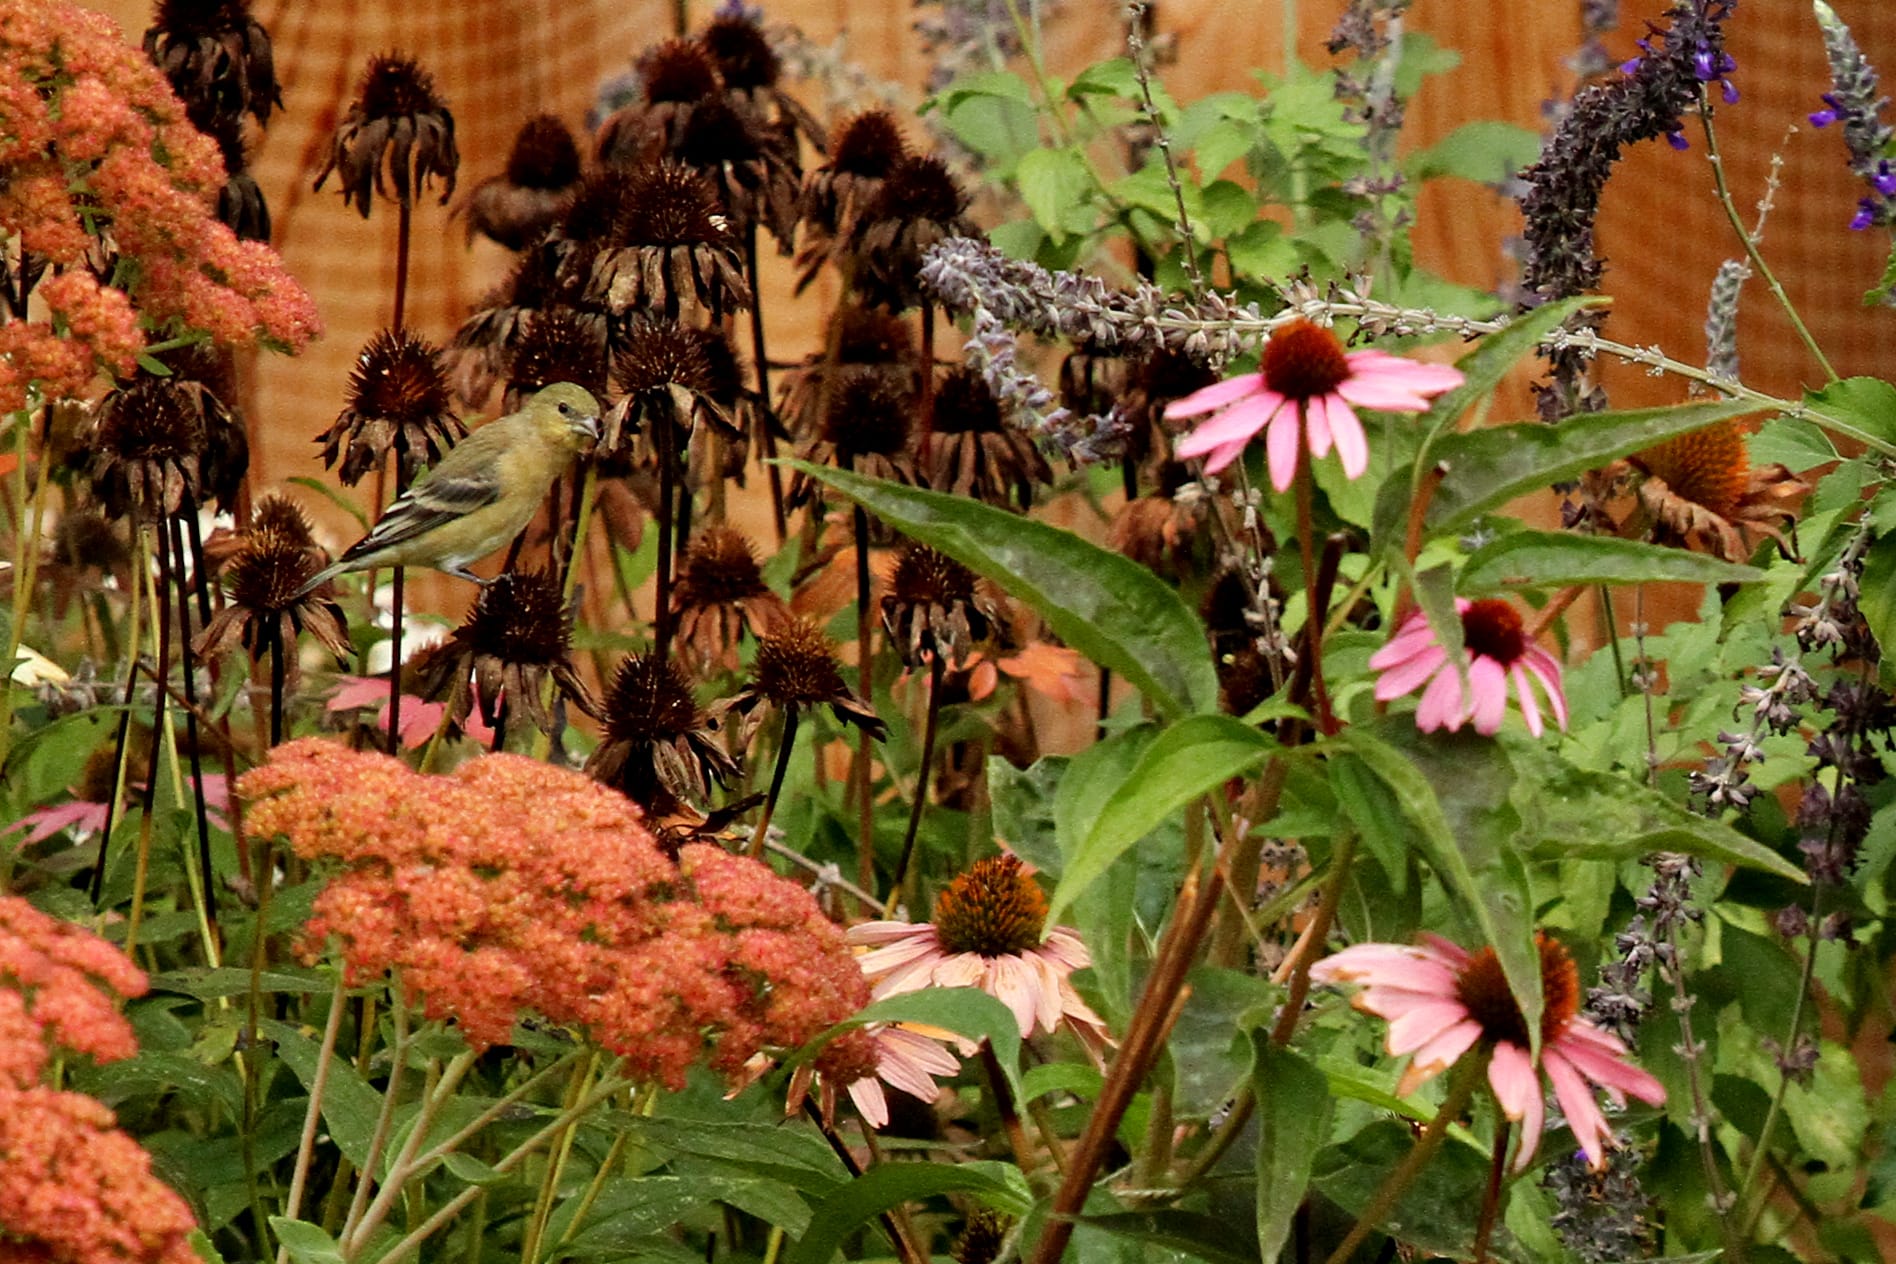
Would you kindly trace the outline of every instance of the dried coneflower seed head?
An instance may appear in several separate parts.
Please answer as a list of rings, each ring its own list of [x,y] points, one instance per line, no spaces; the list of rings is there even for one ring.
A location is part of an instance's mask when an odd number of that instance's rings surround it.
[[[713,370],[705,349],[705,343],[694,331],[669,320],[641,317],[633,321],[627,333],[624,348],[613,360],[612,377],[619,390],[629,396],[664,390],[674,385],[708,393],[712,383]]]
[[[955,603],[972,603],[976,595],[976,576],[968,568],[936,550],[920,544],[909,544],[900,553],[890,579],[889,597],[898,602],[915,605],[947,605]]]
[[[1733,518],[1748,489],[1750,466],[1746,437],[1735,421],[1727,421],[1677,437],[1632,458],[1634,463],[1665,482],[1675,496],[1701,506],[1720,517]]]
[[[573,611],[563,595],[559,576],[551,571],[505,571],[483,587],[465,623],[467,642],[475,653],[510,663],[550,666],[564,661],[570,647]]]
[[[614,234],[616,245],[664,245],[724,244],[730,234],[715,193],[707,181],[689,166],[663,160],[640,171],[632,178]]]
[[[304,601],[303,588],[323,566],[323,556],[310,545],[306,529],[301,533],[253,524],[241,548],[227,565],[226,580],[232,605],[254,612],[273,615]]]
[[[895,456],[907,451],[913,426],[913,399],[909,392],[880,373],[860,372],[848,376],[835,391],[823,425],[823,438],[841,454],[856,457],[868,455]]]
[[[576,182],[581,176],[581,157],[571,132],[560,118],[551,114],[542,114],[529,119],[516,135],[507,163],[506,176],[509,183],[525,188],[551,190],[564,189]]]
[[[745,366],[730,338],[721,325],[707,328],[694,328],[689,331],[698,342],[706,364],[705,394],[725,405],[733,404],[744,389]]]
[[[297,503],[278,493],[272,492],[260,497],[253,510],[249,529],[251,533],[268,532],[306,548],[315,548],[313,525],[307,514]]]
[[[665,41],[648,50],[637,62],[644,99],[653,104],[664,102],[687,103],[701,102],[714,95],[719,89],[718,71],[707,51],[691,41],[674,38]]]
[[[890,112],[878,109],[857,114],[838,128],[833,137],[830,166],[833,170],[867,178],[884,178],[910,153],[900,127]]]
[[[1490,946],[1471,954],[1457,978],[1457,996],[1477,1024],[1481,1025],[1484,1040],[1494,1043],[1507,1042],[1527,1049],[1531,1044],[1524,1017],[1516,1003],[1494,949]],[[1543,932],[1536,932],[1542,987],[1541,1041],[1544,1045],[1557,1039],[1577,1013],[1581,994],[1577,967],[1562,943]]]
[[[891,168],[877,197],[865,216],[866,220],[900,219],[948,224],[963,216],[969,200],[942,160],[933,154],[905,157]]]
[[[616,741],[664,741],[688,732],[700,724],[699,712],[688,681],[679,664],[650,655],[630,655],[621,662],[610,685],[606,702],[606,726],[609,737]]]
[[[1291,399],[1311,399],[1327,394],[1351,375],[1343,346],[1332,332],[1305,320],[1299,319],[1274,329],[1264,349],[1261,367],[1268,388]]]
[[[425,424],[452,410],[452,400],[437,348],[408,330],[383,330],[373,337],[358,358],[349,383],[348,410],[361,417],[385,419],[403,427]]]
[[[683,127],[676,152],[678,158],[693,167],[704,168],[759,162],[766,156],[764,139],[750,123],[722,98],[712,98],[696,107]]]
[[[908,322],[878,307],[852,303],[838,309],[831,319],[831,329],[837,338],[839,364],[889,364],[911,362],[914,354],[914,339]]]
[[[932,917],[943,952],[970,953],[992,958],[1022,954],[1041,945],[1048,904],[1045,896],[1014,855],[1006,854],[976,862],[968,871],[955,878],[937,898]]]
[[[933,426],[936,431],[946,433],[991,433],[1005,429],[1005,420],[1000,404],[986,380],[977,370],[964,365],[952,369],[938,384],[934,402]]]
[[[614,167],[598,167],[586,172],[561,227],[562,236],[572,241],[599,242],[613,238],[617,231],[620,219],[631,201],[636,177],[629,171]]]
[[[1000,1258],[1011,1222],[1006,1216],[978,1206],[969,1212],[961,1234],[956,1239],[952,1253],[955,1264],[991,1264]]]
[[[813,625],[801,619],[790,619],[760,642],[754,666],[754,691],[775,705],[806,707],[833,702],[850,695],[827,637]]]
[[[186,398],[175,379],[141,375],[112,394],[101,405],[92,463],[95,491],[112,516],[133,512],[150,521],[178,512],[187,496],[197,499],[206,438],[201,411]]]
[[[599,323],[589,322],[568,309],[556,308],[538,313],[514,351],[509,369],[509,388],[525,396],[545,386],[564,381],[580,385],[597,398],[606,395],[606,352]]]
[[[271,42],[267,30],[251,15],[247,0],[159,0],[154,13],[154,24],[143,35],[146,55],[165,74],[195,123],[201,126],[207,115],[223,117],[252,113],[260,124],[267,123],[271,110],[282,106],[280,89],[275,78]]]
[[[699,36],[701,44],[712,60],[727,87],[740,90],[767,88],[775,84],[781,72],[781,61],[758,24],[740,14],[726,14],[714,18]]]
[[[1505,600],[1491,598],[1473,601],[1461,616],[1464,645],[1472,653],[1490,658],[1506,666],[1515,663],[1524,656],[1528,644],[1522,620],[1517,610]]]
[[[444,111],[445,103],[437,91],[432,76],[411,56],[398,52],[374,55],[357,87],[357,99],[364,116],[372,120],[387,120]]]
[[[742,532],[727,526],[714,526],[700,533],[692,542],[685,555],[677,582],[680,604],[713,605],[735,604],[768,593],[753,546]]]

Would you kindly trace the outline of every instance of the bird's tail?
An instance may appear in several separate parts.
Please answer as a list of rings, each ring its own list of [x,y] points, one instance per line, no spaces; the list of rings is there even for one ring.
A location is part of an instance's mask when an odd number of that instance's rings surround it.
[[[317,573],[300,587],[292,596],[292,600],[299,600],[352,568],[352,564],[345,559],[331,564]]]

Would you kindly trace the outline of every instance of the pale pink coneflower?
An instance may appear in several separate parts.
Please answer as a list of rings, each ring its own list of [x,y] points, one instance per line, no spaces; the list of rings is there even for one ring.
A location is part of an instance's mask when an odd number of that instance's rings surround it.
[[[1527,1166],[1537,1148],[1545,1117],[1543,1071],[1581,1151],[1596,1170],[1603,1165],[1610,1129],[1590,1087],[1597,1084],[1619,1106],[1628,1094],[1654,1106],[1664,1102],[1664,1089],[1653,1076],[1628,1061],[1625,1044],[1577,1013],[1581,989],[1574,961],[1557,940],[1537,932],[1543,995],[1538,1069],[1530,1050],[1530,1034],[1492,947],[1472,953],[1439,936],[1425,935],[1420,946],[1369,943],[1347,948],[1315,964],[1310,977],[1319,982],[1365,984],[1353,999],[1354,1007],[1390,1020],[1386,1046],[1391,1056],[1414,1055],[1396,1091],[1401,1096],[1453,1065],[1480,1044],[1490,1049],[1487,1080],[1504,1115],[1522,1125],[1522,1138],[1512,1166],[1518,1172]]]
[[[1175,447],[1178,458],[1206,457],[1205,470],[1211,474],[1234,462],[1259,431],[1265,432],[1267,462],[1273,486],[1280,492],[1291,487],[1305,447],[1313,458],[1322,458],[1335,446],[1346,476],[1354,480],[1368,469],[1368,439],[1354,408],[1413,413],[1428,409],[1428,398],[1462,384],[1463,374],[1451,367],[1421,363],[1372,349],[1346,351],[1333,332],[1299,318],[1275,329],[1264,347],[1259,372],[1241,374],[1204,388],[1166,406],[1165,419],[1189,418],[1224,410],[1199,426]]]
[[[1089,1050],[1098,1051],[1107,1041],[1105,1024],[1078,995],[1069,978],[1073,971],[1090,965],[1090,955],[1077,934],[1066,926],[1045,930],[1047,899],[1016,856],[1004,855],[977,862],[938,895],[931,923],[874,921],[848,929],[849,943],[868,950],[858,959],[877,999],[930,987],[976,987],[999,999],[1014,1014],[1021,1037],[1054,1030],[1064,1021]]]
[[[1452,733],[1471,721],[1476,732],[1489,736],[1498,731],[1506,710],[1511,680],[1529,731],[1538,738],[1545,728],[1535,687],[1544,692],[1556,724],[1564,730],[1568,715],[1558,660],[1528,637],[1519,614],[1506,600],[1455,600],[1456,609],[1461,618],[1466,689],[1459,669],[1419,608],[1410,612],[1389,642],[1370,657],[1369,666],[1380,673],[1373,692],[1378,701],[1390,701],[1425,685],[1416,714],[1417,727],[1425,733],[1445,728]]]

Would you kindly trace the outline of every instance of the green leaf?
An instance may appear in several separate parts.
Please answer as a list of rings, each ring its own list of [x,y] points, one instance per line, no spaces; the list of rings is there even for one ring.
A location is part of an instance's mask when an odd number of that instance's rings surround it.
[[[443,1164],[449,1173],[457,1179],[472,1185],[498,1185],[514,1179],[510,1174],[499,1171],[492,1166],[470,1155],[456,1151],[445,1156]]]
[[[1179,1253],[1214,1264],[1254,1264],[1271,1256],[1260,1256],[1256,1243],[1228,1218],[1177,1208],[1166,1208],[1149,1211],[1135,1211],[1077,1217],[1078,1222],[1113,1235],[1168,1249],[1163,1252],[1127,1255],[1132,1259],[1170,1258]]]
[[[1022,155],[1015,169],[1015,177],[1022,198],[1038,224],[1056,242],[1064,239],[1066,218],[1072,209],[1083,204],[1093,191],[1094,182],[1085,156],[1073,147],[1054,149],[1033,149]]]
[[[1522,819],[1516,845],[1535,859],[1562,857],[1617,862],[1659,851],[1678,852],[1716,862],[1758,870],[1802,884],[1808,880],[1801,870],[1762,844],[1718,821],[1686,810],[1659,793],[1625,776],[1582,769],[1526,738],[1505,734],[1500,740],[1517,775],[1511,798]]]
[[[1370,773],[1362,761],[1352,754],[1340,752],[1324,762],[1338,805],[1356,827],[1360,841],[1377,861],[1397,893],[1401,893],[1407,878],[1407,835],[1400,808],[1388,786]]]
[[[1304,1200],[1317,1155],[1328,1138],[1333,1103],[1324,1073],[1298,1054],[1276,1046],[1263,1028],[1251,1031],[1254,1052],[1253,1079],[1259,1136],[1256,1167],[1258,1260],[1277,1260],[1287,1240],[1298,1208]]]
[[[1066,95],[1076,102],[1090,95],[1104,95],[1130,99],[1138,98],[1139,92],[1136,70],[1130,58],[1121,56],[1091,65],[1078,73],[1066,90]]]
[[[1520,821],[1508,800],[1514,772],[1493,740],[1470,734],[1419,734],[1407,716],[1391,718],[1377,725],[1354,725],[1340,738],[1390,789],[1417,830],[1425,858],[1495,952],[1538,1054],[1543,993],[1539,952],[1534,939],[1534,902],[1525,864],[1509,842]]]
[[[1021,1045],[1018,1023],[1008,1006],[976,987],[936,988],[889,996],[866,1007],[840,1028],[858,1026],[873,1022],[909,1022],[942,1028],[976,1042],[987,1040],[1018,1101],[1022,1098],[1019,1068]]]
[[[281,1216],[270,1216],[269,1223],[272,1231],[295,1264],[343,1264],[344,1258],[340,1245],[320,1226],[303,1221]]]
[[[1581,584],[1635,584],[1653,582],[1679,582],[1704,584],[1749,583],[1763,578],[1762,571],[1706,555],[1634,540],[1551,531],[1524,530],[1504,535],[1477,550],[1467,561],[1458,578],[1457,589],[1463,594]]]
[[[1436,397],[1416,425],[1421,438],[1414,469],[1417,474],[1432,468],[1431,448],[1436,439],[1453,428],[1470,408],[1493,392],[1517,364],[1533,353],[1543,338],[1573,313],[1602,300],[1584,296],[1539,307],[1482,340],[1479,345],[1455,362],[1464,379],[1460,385]],[[1403,546],[1414,484],[1409,473],[1389,479],[1380,491],[1371,535],[1386,552],[1399,552]]]
[[[152,975],[149,979],[151,990],[175,992],[200,999],[215,999],[246,994],[251,988],[252,972],[246,968],[228,967],[214,968],[190,967]],[[313,970],[284,969],[260,972],[257,980],[260,991],[267,993],[309,993],[329,991],[334,981],[324,979],[321,973]]]
[[[1757,402],[1739,399],[1576,416],[1556,425],[1533,423],[1510,425],[1446,436],[1434,448],[1432,456],[1449,467],[1428,508],[1426,523],[1432,535],[1452,531],[1509,501],[1679,435],[1758,410]]]
[[[1170,719],[1217,711],[1218,684],[1202,623],[1176,592],[1144,567],[1068,532],[973,501],[791,460],[787,464],[842,493],[909,537],[934,548],[989,579],[1040,614],[1057,637],[1131,683]]]
[[[350,1059],[339,1052],[331,1058],[321,1111],[337,1147],[359,1170],[367,1162],[372,1131],[380,1111],[381,1097],[361,1078]],[[278,1056],[307,1088],[314,1082],[321,1046],[297,1028],[283,1021],[264,1019],[259,1028],[275,1043]]]
[[[1864,555],[1860,579],[1858,605],[1871,634],[1882,651],[1878,674],[1886,685],[1890,683],[1896,663],[1896,533],[1877,536]]]
[[[1500,121],[1482,120],[1462,125],[1434,145],[1413,155],[1407,162],[1412,179],[1423,180],[1445,176],[1457,177],[1490,185],[1500,184],[1534,161],[1540,152],[1541,136],[1537,131]]]
[[[1009,1164],[981,1161],[957,1164],[925,1163],[881,1163],[822,1201],[813,1210],[809,1229],[784,1256],[785,1264],[828,1264],[850,1234],[885,1211],[909,1201],[953,1192],[968,1193],[990,1208],[1019,1218],[1033,1207],[1033,1194],[1018,1169]]]
[[[1812,412],[1806,417],[1833,434],[1839,434],[1865,444],[1887,455],[1896,455],[1896,386],[1877,378],[1861,376],[1834,382],[1819,391],[1806,391],[1804,405]]]
[[[1274,739],[1230,716],[1198,715],[1181,721],[1164,731],[1146,749],[1131,774],[1120,783],[1095,820],[1076,853],[1071,855],[1051,900],[1047,923],[1055,925],[1076,897],[1101,876],[1112,863],[1167,818],[1230,779],[1244,775],[1263,762],[1278,748]]]
[[[1429,1254],[1469,1259],[1475,1219],[1483,1198],[1490,1162],[1471,1146],[1445,1144],[1423,1167],[1380,1225],[1387,1233]],[[1408,1124],[1386,1119],[1373,1122],[1343,1143],[1324,1148],[1316,1157],[1312,1179],[1315,1187],[1353,1217],[1367,1210],[1372,1198],[1415,1143]],[[1512,1236],[1499,1229],[1491,1250],[1501,1258],[1513,1258]]]

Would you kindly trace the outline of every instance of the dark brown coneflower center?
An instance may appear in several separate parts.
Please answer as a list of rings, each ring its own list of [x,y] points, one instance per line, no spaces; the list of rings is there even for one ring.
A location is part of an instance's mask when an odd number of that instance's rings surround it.
[[[204,446],[205,434],[201,414],[187,402],[173,379],[140,376],[112,397],[98,440],[101,447],[123,460],[164,460],[198,455]]]
[[[952,1255],[957,1264],[991,1264],[999,1258],[1012,1222],[1005,1216],[987,1209],[977,1207],[970,1211],[963,1230],[955,1242]]]
[[[233,604],[244,609],[265,614],[275,614],[299,604],[299,590],[320,570],[321,557],[310,547],[306,533],[300,538],[295,534],[271,527],[254,526],[246,535],[244,546],[229,562],[227,584]]]
[[[244,30],[250,19],[246,0],[160,0],[154,15],[154,28],[174,38],[193,38],[203,36],[217,36]]]
[[[550,114],[541,114],[529,120],[517,134],[508,160],[506,176],[509,183],[520,187],[536,189],[563,189],[575,183],[581,176],[581,158],[571,132],[560,118]]]
[[[1508,1042],[1526,1050],[1530,1044],[1527,1026],[1492,947],[1485,947],[1471,956],[1457,978],[1457,997],[1481,1027],[1485,1042]],[[1543,992],[1540,1041],[1545,1045],[1557,1039],[1577,1013],[1581,994],[1577,967],[1563,944],[1542,932],[1536,932]]]
[[[762,595],[767,592],[755,554],[748,539],[734,528],[720,526],[707,529],[693,541],[687,552],[679,579],[680,594],[696,605],[732,604]]]
[[[1701,506],[1721,517],[1730,518],[1745,495],[1750,473],[1748,449],[1744,433],[1735,422],[1729,421],[1678,437],[1634,457],[1633,462],[1664,481],[1675,496]]]
[[[765,88],[774,85],[780,75],[780,60],[759,26],[741,15],[728,15],[714,18],[701,34],[700,39],[728,87],[735,89]]]
[[[285,538],[296,547],[309,548],[314,546],[313,527],[308,515],[293,501],[277,493],[265,493],[257,502],[252,512],[250,530],[251,534],[275,533]]]
[[[892,167],[867,215],[868,220],[898,219],[946,224],[959,218],[966,209],[968,200],[943,161],[931,154],[904,158]]]
[[[936,431],[946,433],[998,433],[1004,429],[1005,421],[1001,407],[984,377],[976,370],[964,365],[952,369],[939,383],[934,401],[933,423]]]
[[[665,160],[645,170],[631,181],[615,226],[615,236],[624,245],[684,245],[722,242],[727,234],[716,197],[700,175],[684,165]]]
[[[1137,367],[1137,379],[1148,399],[1155,402],[1179,399],[1215,382],[1218,376],[1209,366],[1179,350],[1163,348],[1140,360]]]
[[[349,410],[359,417],[388,419],[400,425],[423,424],[452,413],[451,395],[436,347],[408,331],[384,330],[375,335],[359,355],[349,383]]]
[[[831,323],[840,322],[841,328],[836,331],[839,347],[839,362],[847,364],[891,364],[909,361],[913,355],[913,339],[908,323],[880,308],[852,303],[839,309]]]
[[[706,367],[702,392],[711,398],[727,405],[734,404],[743,390],[745,367],[730,339],[721,327],[688,330],[698,344]]]
[[[1325,395],[1351,376],[1343,346],[1333,333],[1308,321],[1299,319],[1278,328],[1272,333],[1264,349],[1261,367],[1268,388],[1291,399],[1307,399]]]
[[[636,318],[626,336],[625,348],[613,359],[613,379],[623,392],[630,395],[663,390],[675,383],[695,391],[707,391],[711,384],[711,368],[701,340],[691,331],[668,319]]]
[[[532,390],[561,381],[574,382],[597,397],[604,396],[607,376],[605,350],[601,334],[569,310],[557,308],[539,313],[516,348],[509,369],[510,383],[518,390]]]
[[[699,713],[688,682],[677,663],[662,661],[653,655],[632,655],[622,660],[611,683],[606,702],[606,726],[610,738],[622,741],[669,740],[698,727]]]
[[[387,119],[438,112],[445,108],[431,77],[413,57],[398,52],[373,56],[358,88],[358,101],[364,118]]]
[[[899,555],[890,580],[890,594],[897,602],[912,605],[945,605],[973,602],[975,595],[976,578],[970,570],[934,549],[918,544],[909,544]]]
[[[910,394],[878,371],[857,371],[836,390],[823,424],[823,436],[842,455],[853,457],[876,455],[893,457],[907,450],[911,436],[913,402]]]
[[[671,102],[688,103],[703,101],[718,90],[719,84],[716,67],[704,49],[689,41],[673,38],[655,46],[638,61],[638,69],[643,81],[644,98],[651,103]]]
[[[518,664],[551,665],[564,659],[570,644],[571,618],[558,575],[549,571],[503,572],[483,588],[465,624],[467,642],[476,654]]]
[[[909,153],[900,128],[891,114],[880,109],[857,114],[839,128],[834,138],[830,166],[833,171],[869,178],[883,178]]]
[[[1471,653],[1488,657],[1509,667],[1524,655],[1528,644],[1520,614],[1505,600],[1491,598],[1474,601],[1461,616],[1464,645]]]
[[[954,879],[936,899],[932,919],[942,949],[951,953],[974,953],[988,958],[1023,954],[1041,944],[1048,903],[1038,884],[1022,871],[1021,860],[1011,854],[979,861],[966,872]]]
[[[740,164],[759,161],[764,153],[760,138],[747,120],[721,98],[712,98],[699,105],[686,123],[677,150],[678,157],[692,166],[708,168],[727,163]]]
[[[632,173],[616,167],[604,167],[586,172],[562,225],[563,236],[573,241],[596,242],[613,236],[624,208],[629,204],[637,178]],[[543,251],[528,251],[523,266]]]
[[[756,692],[779,706],[793,705],[808,706],[832,702],[846,696],[848,692],[828,639],[814,626],[802,620],[790,620],[760,642],[754,666]]]

